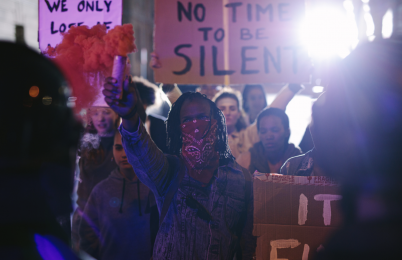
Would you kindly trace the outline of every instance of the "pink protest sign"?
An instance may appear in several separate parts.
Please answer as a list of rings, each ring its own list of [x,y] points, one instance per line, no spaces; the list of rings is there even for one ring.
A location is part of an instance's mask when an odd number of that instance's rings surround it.
[[[72,26],[86,25],[91,27],[99,23],[107,25],[107,29],[113,28],[117,25],[121,25],[122,21],[122,0],[98,0],[94,1],[74,0],[39,0],[39,44],[41,51],[44,51],[49,45],[54,47],[62,41],[62,33],[67,31]]]
[[[202,0],[155,0],[155,15],[154,50],[158,55],[161,66],[154,70],[155,76],[155,81],[165,83],[198,84],[226,84],[277,83],[293,82],[297,83],[308,82],[311,64],[307,51],[302,42],[299,31],[304,18],[305,6],[304,0]]]

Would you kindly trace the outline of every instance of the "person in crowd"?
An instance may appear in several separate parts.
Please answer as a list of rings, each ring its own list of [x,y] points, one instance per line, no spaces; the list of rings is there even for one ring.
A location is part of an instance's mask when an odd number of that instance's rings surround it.
[[[218,85],[206,84],[202,84],[204,85],[200,85],[196,90],[198,92],[204,95],[206,95],[207,98],[211,100],[213,99],[215,95],[219,92],[222,87]]]
[[[315,155],[315,161],[319,162],[327,176],[334,178],[341,184],[342,206],[344,224],[329,240],[324,250],[320,251],[317,260],[342,259],[366,259],[398,259],[402,256],[400,250],[402,226],[401,222],[402,214],[402,166],[400,158],[402,142],[402,80],[402,43],[400,39],[392,37],[390,39],[363,44],[357,48],[339,64],[338,68],[334,71],[324,99],[314,105],[312,129],[314,140],[319,146],[319,151]]]
[[[314,140],[313,131],[313,121],[311,121],[308,131],[306,131],[305,135],[307,134],[311,136],[311,141],[313,144],[311,149],[307,152],[301,155],[296,156],[288,159],[283,165],[280,170],[280,174],[286,175],[303,176],[324,176],[325,174],[321,166],[315,162],[314,158],[317,151],[317,149],[319,153],[320,148],[316,148],[321,146]],[[316,111],[316,106],[325,99],[325,92],[316,101],[313,106],[312,112]]]
[[[167,153],[168,151],[166,142],[167,138],[166,131],[166,126],[165,124],[166,118],[162,116],[153,113],[149,113],[146,118],[144,125],[148,133],[157,146],[163,153]],[[133,83],[138,91],[140,99],[141,99],[143,106],[145,110],[150,106],[154,105],[155,101],[155,95],[157,91],[157,86],[145,79],[137,77],[133,77]]]
[[[264,173],[279,173],[280,168],[287,159],[301,154],[299,149],[289,142],[290,133],[289,124],[289,118],[283,110],[271,107],[262,111],[258,116],[256,124],[260,141],[252,146],[249,151],[242,154],[237,160],[240,165],[248,169],[253,173],[256,171]]]
[[[129,259],[133,258],[141,260],[150,260],[152,254],[150,224],[150,196],[151,192],[148,187],[139,181],[131,165],[128,163],[126,154],[123,148],[120,133],[116,131],[113,148],[113,157],[118,167],[112,171],[109,177],[97,184],[92,191],[84,210],[79,230],[80,238],[80,248],[96,259]]]
[[[248,125],[245,120],[243,111],[241,109],[241,97],[236,91],[229,88],[225,88],[217,94],[213,99],[217,106],[224,114],[226,121],[228,136],[229,146],[234,157],[237,158],[243,153],[247,152],[252,146],[260,140],[257,131],[257,127],[255,123]],[[285,111],[287,105],[298,91],[299,92],[303,87],[301,85],[291,84],[282,88],[275,99],[271,104],[270,107],[276,107]]]
[[[144,125],[147,132],[150,136],[153,141],[160,150],[164,153],[168,153],[167,140],[166,126],[165,124],[166,118],[160,115],[152,113],[147,113]],[[142,103],[145,111],[149,106],[153,106],[155,103],[155,93],[157,93],[157,86],[145,79],[137,77],[133,77],[133,83],[138,92],[140,98]],[[150,198],[150,219],[151,241],[152,247],[153,247],[159,227],[159,214],[158,209],[155,202],[155,197],[151,191]]]
[[[79,165],[79,180],[77,192],[77,204],[78,206],[74,212],[72,224],[72,236],[73,248],[77,251],[79,251],[79,236],[78,232],[81,216],[93,188],[101,181],[107,178],[112,171],[117,166],[113,158],[113,145],[114,137],[119,119],[116,113],[111,109],[105,106],[93,106],[87,110],[88,123],[83,136],[81,139],[80,150],[78,154],[80,156]]]
[[[113,158],[113,146],[114,138],[120,119],[118,115],[110,108],[107,105],[102,98],[95,101],[92,107],[89,108],[87,112],[88,123],[81,141],[79,154],[80,158],[79,163],[79,182],[77,192],[78,197],[77,202],[78,206],[74,212],[72,226],[72,234],[73,248],[79,252],[79,237],[78,230],[84,208],[93,188],[101,181],[107,178],[110,174],[117,166]],[[146,117],[145,111],[146,105],[140,108],[139,113],[142,120],[145,121]],[[129,84],[135,84],[132,78],[129,78]],[[148,100],[152,100],[152,96],[148,97],[145,93],[144,96]]]
[[[246,121],[247,125],[249,125],[253,123],[261,111],[268,106],[267,100],[266,99],[266,95],[262,85],[256,84],[247,84],[249,85],[245,85],[245,87],[243,91],[243,110],[245,111],[246,115]]]
[[[257,139],[256,132],[253,127],[248,128],[245,122],[241,108],[240,100],[237,91],[228,88],[227,87],[215,96],[213,100],[219,109],[221,110],[225,117],[227,129],[228,139],[229,146],[234,157],[237,158],[242,152],[247,151],[251,147],[251,143],[259,141]]]
[[[68,105],[68,98],[67,94],[71,89],[61,71],[50,61],[35,51],[24,46],[8,42],[0,42],[0,74],[2,79],[0,84],[4,97],[0,105],[0,120],[5,123],[0,128],[0,172],[2,179],[0,183],[0,198],[2,213],[0,217],[0,259],[78,259],[69,248],[69,236],[58,223],[58,216],[69,216],[72,211],[71,195],[73,184],[75,153],[77,149],[82,126],[76,119],[72,110]]]
[[[160,84],[162,85],[161,87],[164,93],[165,93],[169,100],[171,104],[175,103],[178,98],[182,95],[182,93],[177,84]]]
[[[252,259],[256,246],[256,239],[252,236],[253,222],[253,201],[251,177],[247,170],[241,168],[235,161],[228,146],[224,116],[212,101],[199,93],[189,92],[182,95],[173,105],[167,121],[167,128],[169,155],[165,155],[158,149],[145,130],[136,112],[140,104],[134,90],[125,83],[122,100],[115,99],[118,88],[114,86],[116,79],[108,78],[103,91],[106,101],[116,113],[123,118],[120,130],[128,160],[133,167],[139,179],[154,192],[160,213],[161,223],[153,251],[153,259],[233,259],[236,253],[244,259]]]
[[[113,145],[114,137],[119,119],[116,113],[111,109],[107,107],[91,107],[88,111],[88,115],[89,121],[82,139],[81,141],[80,158],[79,167],[80,165],[80,182],[78,188],[78,198],[77,203],[80,209],[84,209],[85,205],[94,186],[101,181],[105,179],[116,166],[115,162],[113,160]]]

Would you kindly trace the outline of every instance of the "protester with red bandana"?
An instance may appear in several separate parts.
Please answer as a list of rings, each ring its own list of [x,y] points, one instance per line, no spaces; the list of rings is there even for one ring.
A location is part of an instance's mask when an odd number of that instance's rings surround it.
[[[115,79],[108,78],[104,91],[105,100],[115,112],[121,116],[123,120],[120,129],[122,135],[123,145],[130,163],[133,167],[139,179],[154,192],[160,214],[161,225],[154,246],[153,259],[233,259],[235,255],[239,259],[252,259],[256,248],[256,239],[252,236],[253,220],[253,205],[252,184],[249,172],[237,164],[229,149],[224,116],[214,103],[199,93],[184,93],[173,105],[166,123],[168,140],[169,155],[164,155],[151,140],[139,118],[136,110],[140,102],[135,90],[125,83],[122,100],[118,100],[118,88],[114,86]]]

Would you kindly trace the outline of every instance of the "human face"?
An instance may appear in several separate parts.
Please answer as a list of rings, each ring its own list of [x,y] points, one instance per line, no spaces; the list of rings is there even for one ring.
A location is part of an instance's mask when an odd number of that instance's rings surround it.
[[[210,114],[210,104],[204,100],[197,99],[190,101],[185,101],[180,112],[180,122],[182,126],[196,124],[196,129],[201,131],[197,133],[204,133],[207,129],[208,133],[205,138],[199,139],[198,134],[183,133],[183,142],[182,155],[186,158],[190,165],[196,169],[204,169],[209,163],[214,154],[216,137],[215,130],[216,132],[216,125],[214,130],[213,125],[208,131],[208,125],[204,124],[211,119]],[[188,134],[194,136],[189,138]],[[193,139],[197,139],[197,142]]]
[[[260,119],[260,124],[258,134],[261,141],[264,147],[265,151],[269,153],[281,151],[284,147],[285,141],[290,135],[290,129],[285,129],[280,118],[276,116],[267,116]]]
[[[126,154],[123,148],[122,143],[121,136],[119,132],[117,132],[115,136],[113,148],[113,155],[114,159],[120,170],[129,169],[133,167],[128,163],[128,162]]]
[[[240,112],[238,108],[238,104],[236,100],[232,98],[227,97],[219,100],[216,105],[222,111],[224,115],[226,120],[226,124],[228,128],[236,125],[237,121],[240,117]]]
[[[117,117],[115,113],[109,108],[91,108],[90,112],[92,122],[95,128],[100,136],[106,136],[109,134],[114,132],[114,123]]]
[[[249,108],[249,112],[255,114],[257,114],[264,109],[265,105],[265,98],[264,94],[261,90],[257,88],[254,88],[250,90],[247,97],[247,103]]]

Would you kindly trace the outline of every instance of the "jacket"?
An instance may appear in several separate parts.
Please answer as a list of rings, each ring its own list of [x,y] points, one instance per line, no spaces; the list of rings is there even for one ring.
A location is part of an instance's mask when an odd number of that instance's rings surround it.
[[[305,176],[310,176],[313,174],[314,162],[313,157],[314,149],[313,149],[304,154],[293,157],[288,159],[281,168],[280,173],[284,175]]]
[[[272,173],[267,160],[264,155],[264,148],[261,142],[257,142],[247,153],[243,153],[238,159],[239,164],[249,169],[250,173],[254,173],[256,171],[263,173]],[[292,144],[288,144],[286,149],[281,159],[282,162],[285,162],[288,158],[296,156],[301,154],[300,150]]]
[[[87,160],[83,157],[81,157],[79,162],[80,174],[79,173],[80,182],[78,185],[77,195],[78,195],[77,203],[81,210],[84,210],[85,206],[93,188],[101,181],[107,178],[110,174],[117,166],[113,159],[113,150],[114,136],[112,137],[101,137],[100,142],[104,150],[105,156],[104,161],[99,164],[96,164]]]
[[[97,259],[123,260],[127,259],[150,260],[152,252],[150,228],[150,205],[153,196],[150,192],[149,188],[137,180],[135,181],[126,181],[116,168],[108,178],[102,181],[94,187],[85,207],[79,229],[80,239],[80,249],[86,252]]]
[[[246,185],[252,186],[251,181],[247,182],[242,168],[234,161],[226,165],[219,167],[216,173],[207,186],[190,177],[186,172],[169,206],[168,210],[157,235],[153,252],[153,259],[171,259],[178,260],[205,259],[212,260],[217,259],[232,260],[235,254],[241,247],[243,260],[252,258],[256,248],[256,238],[252,236],[253,222],[253,195],[246,196]],[[131,133],[120,127],[123,145],[129,162],[133,167],[139,179],[154,192],[159,212],[161,212],[168,189],[177,180],[180,167],[180,160],[175,156],[163,154],[151,140],[143,125],[139,123],[139,129],[135,132]],[[201,218],[199,212],[186,200],[190,196],[209,213],[213,219],[209,222]]]

